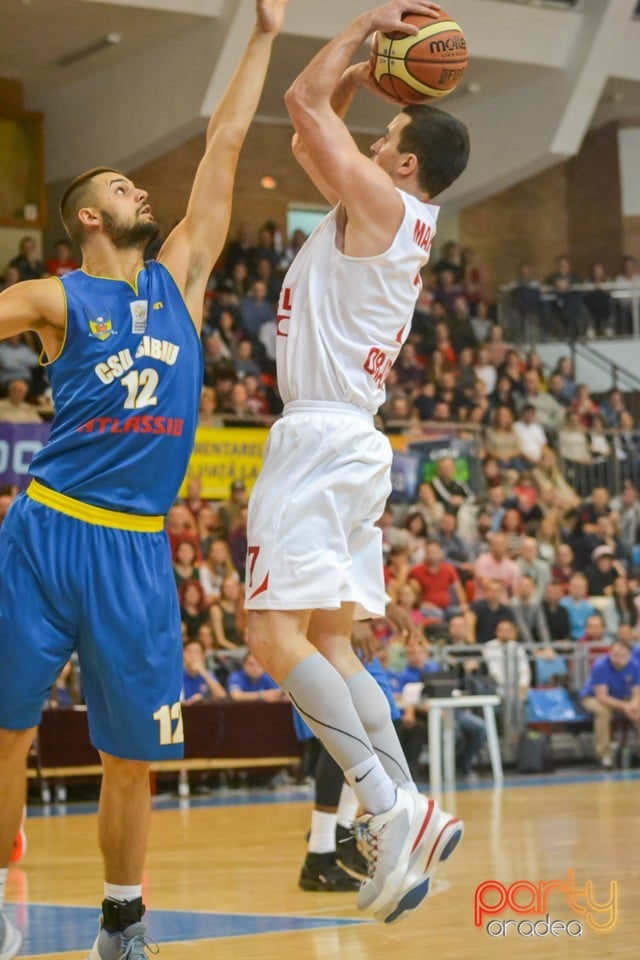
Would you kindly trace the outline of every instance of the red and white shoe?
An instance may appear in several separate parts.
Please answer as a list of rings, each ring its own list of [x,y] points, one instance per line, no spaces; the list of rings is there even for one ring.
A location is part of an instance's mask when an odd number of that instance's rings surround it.
[[[439,865],[447,860],[459,844],[464,832],[464,823],[441,810],[434,800],[403,787],[398,787],[394,806],[383,814],[361,816],[357,822],[360,836],[367,846],[371,875],[362,885],[358,899],[358,908],[387,924],[395,923],[419,906],[428,894],[432,877]]]

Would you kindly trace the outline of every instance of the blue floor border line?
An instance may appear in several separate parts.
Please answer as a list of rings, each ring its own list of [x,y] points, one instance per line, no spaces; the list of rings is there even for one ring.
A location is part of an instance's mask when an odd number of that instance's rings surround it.
[[[180,798],[175,795],[159,795],[153,798],[153,809],[157,811],[224,807],[306,802],[311,803],[313,799],[313,788],[280,787],[273,790],[257,789],[219,790],[203,796],[195,794],[188,798]],[[464,781],[456,783],[456,792],[466,792],[498,788],[505,789],[561,786],[599,782],[628,782],[640,780],[640,770],[603,771],[599,769],[572,772],[506,777],[502,784],[496,784],[490,777],[472,781]],[[98,811],[97,803],[69,803],[64,804],[32,805],[28,807],[28,818],[74,815],[93,815]],[[428,783],[419,782],[420,789],[428,793]]]
[[[188,942],[301,931],[370,924],[372,920],[354,917],[310,916],[279,914],[256,914],[150,909],[147,915],[150,930],[156,942]],[[24,958],[46,954],[60,956],[72,951],[88,950],[95,939],[98,926],[98,912],[96,908],[42,904],[16,904],[6,903],[7,916],[15,921],[24,934],[25,940],[20,956]]]

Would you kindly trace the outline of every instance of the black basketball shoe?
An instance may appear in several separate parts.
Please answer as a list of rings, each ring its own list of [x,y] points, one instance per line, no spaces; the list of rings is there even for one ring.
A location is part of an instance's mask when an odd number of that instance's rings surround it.
[[[339,865],[346,871],[362,879],[366,879],[368,874],[367,860],[359,849],[354,831],[337,823],[336,830],[336,858]]]
[[[354,892],[359,890],[360,882],[348,874],[337,864],[335,851],[327,853],[308,853],[301,872],[298,883],[302,890],[320,892]]]

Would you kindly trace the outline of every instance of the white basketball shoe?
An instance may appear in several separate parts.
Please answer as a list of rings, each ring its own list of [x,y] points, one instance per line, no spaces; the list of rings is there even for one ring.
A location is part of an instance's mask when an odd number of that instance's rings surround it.
[[[395,806],[380,815],[364,815],[356,820],[359,836],[366,843],[371,875],[362,885],[358,898],[358,908],[382,922],[389,924],[399,921],[420,905],[429,892],[431,879],[438,866],[449,858],[458,845],[464,833],[464,823],[441,810],[435,801],[407,788],[397,787]]]

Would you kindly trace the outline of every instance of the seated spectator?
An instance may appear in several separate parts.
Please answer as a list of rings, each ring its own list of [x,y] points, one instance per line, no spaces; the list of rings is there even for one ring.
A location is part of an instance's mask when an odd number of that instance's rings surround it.
[[[500,696],[504,697],[506,692],[506,658],[510,657],[514,658],[520,699],[525,702],[531,683],[531,670],[524,646],[520,643],[516,624],[511,620],[502,619],[498,622],[496,630],[496,637],[488,642],[483,646],[482,655],[490,675],[496,684],[497,691]]]
[[[602,648],[608,647],[615,634],[608,634],[604,617],[600,611],[597,611],[587,618],[584,635],[578,642],[591,646],[595,649],[595,654],[590,656],[590,667],[595,662],[596,656],[602,652]]]
[[[537,644],[548,647],[552,640],[543,611],[542,605],[537,595],[535,582],[530,575],[524,574],[517,585],[516,594],[511,602],[514,617],[520,638],[525,644]]]
[[[248,544],[247,537],[248,506],[242,508],[239,515],[230,528],[227,540],[231,556],[232,563],[236,570],[240,580],[244,582],[246,578],[246,564]]]
[[[280,689],[273,679],[265,672],[256,657],[248,652],[243,661],[242,668],[229,676],[228,683],[228,689],[231,699],[240,701],[245,700],[263,700],[269,702],[281,702],[287,699],[286,693]]]
[[[613,584],[619,576],[626,577],[626,572],[623,566],[615,559],[613,550],[607,545],[596,546],[591,555],[591,563],[584,571],[588,581],[588,592],[590,596],[609,596],[613,594]]]
[[[569,411],[566,416],[565,423],[559,432],[559,448],[560,456],[571,463],[590,465],[592,461],[589,445],[588,435],[576,412]]]
[[[490,581],[499,581],[502,586],[501,598],[505,601],[512,596],[520,576],[520,571],[517,565],[508,555],[508,545],[505,533],[498,532],[493,535],[490,542],[491,546],[489,552],[481,554],[475,562],[473,568],[476,599],[484,599],[487,594],[487,586]]]
[[[553,435],[562,427],[565,417],[565,407],[549,392],[543,389],[540,373],[535,369],[530,369],[525,372],[523,380],[524,384],[524,393],[518,402],[521,410],[528,406],[533,406],[536,412],[536,421],[543,430],[551,430]]]
[[[1,279],[0,290],[4,290],[22,281],[18,268],[14,266],[7,266],[4,275]]]
[[[576,388],[575,368],[571,357],[567,356],[562,356],[558,360],[554,369],[552,372],[551,385],[553,395],[564,405],[569,405],[573,399]],[[561,378],[561,387],[554,388],[553,378],[556,375]]]
[[[488,340],[493,326],[493,322],[490,316],[489,306],[485,300],[479,300],[476,304],[474,313],[471,318],[471,323],[477,344],[484,345]]]
[[[568,610],[559,603],[564,595],[564,589],[562,584],[552,579],[547,585],[542,606],[542,611],[552,643],[570,639],[570,620]]]
[[[409,582],[420,594],[420,604],[422,612],[429,618],[441,619],[446,612],[457,608],[467,610],[467,599],[461,584],[459,576],[454,566],[444,561],[442,547],[437,541],[431,540],[426,543],[425,562],[410,569]]]
[[[516,562],[522,574],[531,578],[534,584],[534,598],[537,603],[541,602],[551,577],[550,565],[539,557],[538,542],[534,537],[525,537],[522,541]]]
[[[556,555],[556,560],[551,569],[551,576],[554,581],[562,586],[563,590],[563,594],[567,592],[569,583],[572,578],[577,571],[575,561],[575,556],[572,547],[566,543],[560,543],[557,548]]]
[[[540,460],[531,472],[541,494],[552,493],[554,503],[560,510],[569,510],[577,507],[580,502],[580,498],[575,490],[568,482],[558,466],[556,453],[548,447],[543,450]]]
[[[71,245],[68,240],[61,239],[56,242],[54,255],[46,263],[46,273],[51,276],[62,277],[74,270],[78,269],[79,265],[73,258]]]
[[[625,480],[620,494],[610,504],[617,514],[618,518],[618,530],[621,543],[627,554],[631,555],[634,547],[640,540],[640,498],[635,484],[630,480]]]
[[[0,400],[0,421],[4,422],[25,424],[30,423],[42,424],[42,420],[36,407],[26,401],[29,389],[28,383],[20,378],[9,381],[7,398]]]
[[[18,334],[0,342],[0,387],[5,393],[12,380],[24,380],[30,388],[34,374],[39,365],[38,353],[30,344],[25,335]]]
[[[543,516],[539,522],[537,529],[537,539],[538,551],[540,559],[547,563],[550,570],[555,561],[558,547],[560,543],[559,516],[557,512],[553,511]]]
[[[577,642],[584,636],[588,618],[598,612],[588,598],[588,582],[583,573],[576,573],[570,579],[568,585],[568,593],[560,601],[560,605],[567,610],[570,622],[570,638]]]
[[[503,330],[502,326],[495,323],[491,329],[487,347],[489,363],[497,369],[503,364],[507,352],[511,345],[503,340]]]
[[[486,388],[485,395],[488,396],[493,393],[496,386],[497,376],[497,370],[489,361],[489,353],[486,347],[480,346],[476,353],[476,361],[473,368],[475,376],[478,380],[482,381]]]
[[[466,619],[469,637],[472,645],[483,645],[496,636],[497,626],[500,621],[506,619],[515,620],[512,608],[503,602],[503,583],[499,580],[489,579],[486,583],[486,597],[474,601],[467,612]]]
[[[210,615],[202,585],[199,580],[186,580],[181,583],[178,589],[181,622],[186,629],[186,636],[190,639],[197,638],[198,632],[202,625],[210,622]]]
[[[456,513],[463,504],[471,502],[475,499],[474,493],[467,484],[456,479],[456,463],[452,458],[446,457],[438,462],[436,473],[431,482],[433,490],[438,500],[450,511]]]
[[[542,297],[542,290],[540,282],[535,276],[534,269],[530,263],[524,262],[519,265],[517,278],[511,285],[511,305],[516,322],[525,330],[529,331],[530,327],[538,331],[540,322],[546,314],[546,305]]]
[[[507,543],[507,555],[514,560],[518,556],[524,537],[524,524],[519,510],[514,507],[507,507],[504,512],[500,526],[500,530],[505,536]]]
[[[596,482],[606,482],[607,474],[607,464],[613,452],[613,446],[605,432],[604,420],[599,414],[595,414],[592,419],[591,426],[588,433],[589,443],[589,448],[592,459],[594,478]]]
[[[416,565],[420,563],[424,562],[426,551],[426,543],[429,535],[427,525],[424,517],[421,512],[410,510],[405,517],[404,526],[407,533],[407,541],[409,552],[409,559],[412,565]]]
[[[621,575],[616,577],[613,586],[613,590],[611,595],[612,603],[611,613],[616,634],[620,626],[627,626],[631,628],[634,633],[638,624],[639,611],[627,577]]]
[[[189,580],[199,580],[198,556],[198,552],[195,546],[191,540],[178,540],[175,545],[173,551],[173,569],[177,587],[182,583]]]
[[[592,458],[589,445],[589,437],[576,412],[568,411],[564,426],[560,429],[558,437],[558,448],[560,456],[564,462],[564,466],[568,480],[582,495],[586,495],[592,485],[591,470]]]
[[[627,644],[617,639],[612,644],[609,653],[597,660],[586,683],[580,692],[582,703],[586,710],[594,714],[594,723],[597,754],[603,767],[609,770],[613,765],[613,757],[611,748],[612,732],[612,720],[616,715],[627,719],[640,732],[640,665],[632,657],[632,651]]]
[[[171,547],[172,555],[178,541],[185,540],[191,541],[196,547],[200,556],[200,546],[197,531],[197,526],[195,518],[187,506],[183,503],[175,503],[170,509],[167,515],[166,527]]]
[[[221,586],[220,597],[218,601],[212,605],[210,610],[211,622],[216,649],[236,649],[245,645],[246,613],[244,606],[244,593],[242,585],[236,576],[231,575],[224,578]]]
[[[220,599],[222,584],[226,577],[232,576],[239,580],[239,574],[233,563],[228,542],[221,538],[213,541],[209,553],[204,559],[200,567],[200,582],[202,586],[206,602],[210,605]]]
[[[257,377],[261,375],[261,370],[260,366],[254,357],[254,347],[253,342],[249,339],[245,338],[240,340],[237,346],[236,354],[234,360],[234,365],[241,380],[250,375]],[[242,416],[246,411],[242,410]]]
[[[258,343],[259,332],[263,324],[273,319],[274,307],[267,298],[267,285],[262,281],[256,279],[251,286],[249,293],[240,302],[240,323],[242,334],[247,338]]]
[[[591,266],[588,280],[594,285],[594,289],[585,292],[583,296],[583,302],[588,312],[590,320],[587,335],[608,336],[613,334],[614,316],[613,302],[611,294],[601,286],[609,281],[606,269],[601,262],[594,262]]]
[[[492,408],[494,412],[493,417],[500,407],[504,406],[515,413],[516,401],[516,397],[513,382],[507,374],[498,375],[496,386],[489,399]]]
[[[199,639],[191,638],[183,646],[183,682],[182,691],[184,704],[191,704],[226,699],[227,695],[225,689],[214,674],[205,667],[205,651]]]
[[[622,474],[626,481],[636,482],[639,473],[640,459],[640,439],[633,415],[627,411],[623,411],[620,416],[620,423],[618,431],[613,438],[615,455]]]
[[[242,509],[248,505],[248,496],[245,484],[241,479],[234,479],[230,486],[230,495],[228,499],[223,501],[219,504],[218,511],[219,523],[224,536],[226,537],[232,525],[238,518]]]
[[[613,429],[620,427],[622,414],[628,412],[625,401],[624,395],[620,389],[616,388],[612,388],[604,399],[600,401],[599,407],[601,416],[603,417],[606,428]]]
[[[526,465],[523,455],[518,435],[514,428],[514,417],[511,408],[502,403],[496,410],[491,427],[487,428],[485,436],[486,453],[496,459],[502,469],[512,468],[519,470],[523,469]]]
[[[522,455],[529,464],[534,466],[540,462],[543,452],[547,445],[547,437],[543,428],[536,420],[536,408],[530,404],[525,404],[521,410],[519,419],[514,424],[514,429],[517,434]]]
[[[449,620],[447,627],[446,643],[453,646],[457,646],[472,645],[472,640],[469,628],[469,621],[467,616],[461,615],[454,615]]]
[[[590,428],[592,424],[594,416],[598,413],[598,407],[594,400],[592,399],[589,388],[586,384],[577,384],[574,395],[569,409],[576,413],[582,426],[586,429]]]
[[[20,242],[18,255],[9,262],[9,266],[14,267],[20,272],[20,280],[32,280],[42,278],[45,272],[44,264],[38,255],[37,240],[31,236],[24,236]]]
[[[446,511],[441,518],[435,538],[440,544],[446,561],[455,567],[459,574],[463,571],[471,573],[472,567],[469,560],[469,552],[465,542],[458,532],[456,514]]]

